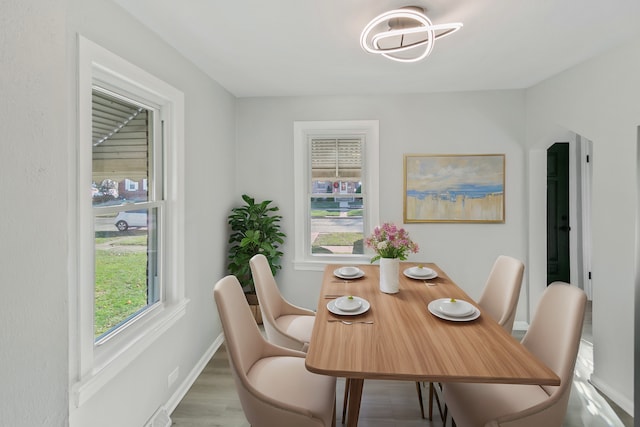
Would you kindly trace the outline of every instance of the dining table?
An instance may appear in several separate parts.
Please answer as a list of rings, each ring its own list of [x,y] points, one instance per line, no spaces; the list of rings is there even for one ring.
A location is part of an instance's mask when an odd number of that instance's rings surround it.
[[[346,426],[357,427],[364,382],[367,379],[441,382],[462,382],[560,385],[560,379],[553,371],[531,353],[516,339],[508,333],[434,263],[401,262],[399,268],[399,291],[390,295],[379,290],[380,273],[378,265],[357,265],[358,274],[342,275],[339,264],[330,264],[325,267],[315,321],[306,358],[306,369],[315,373],[349,379],[349,389]],[[447,303],[462,303],[472,311],[468,316],[448,316],[444,310]],[[416,267],[434,270],[429,277],[411,274]],[[353,302],[358,301],[358,308],[341,310],[337,303]]]

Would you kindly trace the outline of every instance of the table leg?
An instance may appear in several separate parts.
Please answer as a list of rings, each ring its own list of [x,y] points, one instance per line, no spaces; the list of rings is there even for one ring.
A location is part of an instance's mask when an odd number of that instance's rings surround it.
[[[355,378],[351,378],[349,382],[349,398],[347,416],[347,420],[346,427],[357,427],[363,389],[364,379]]]

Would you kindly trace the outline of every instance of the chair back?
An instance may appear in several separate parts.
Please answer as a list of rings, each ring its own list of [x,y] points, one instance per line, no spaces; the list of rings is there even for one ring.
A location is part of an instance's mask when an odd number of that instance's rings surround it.
[[[563,282],[554,282],[547,287],[538,305],[529,327],[521,343],[560,377],[561,382],[560,386],[542,386],[553,400],[564,398],[562,413],[566,412],[573,375],[581,338],[587,296],[581,289]]]
[[[283,304],[283,299],[276,282],[267,259],[263,254],[256,254],[250,260],[250,266],[257,295],[262,309],[264,309],[264,314],[271,320],[278,318],[282,314]]]
[[[524,271],[524,264],[519,260],[509,256],[501,255],[496,260],[489,275],[482,294],[478,302],[481,308],[488,312],[507,332],[511,333],[513,327]]]
[[[214,297],[221,321],[230,361],[232,368],[240,381],[245,384],[247,383],[246,374],[253,365],[261,356],[266,342],[259,329],[247,302],[242,287],[235,276],[230,275],[223,278],[214,286]]]
[[[271,342],[278,345],[296,350],[306,351],[308,344],[289,334],[281,328],[276,320],[281,316],[289,313],[291,306],[281,295],[266,257],[260,253],[250,258],[249,263],[260,305],[260,310],[262,313],[262,321],[267,338]]]

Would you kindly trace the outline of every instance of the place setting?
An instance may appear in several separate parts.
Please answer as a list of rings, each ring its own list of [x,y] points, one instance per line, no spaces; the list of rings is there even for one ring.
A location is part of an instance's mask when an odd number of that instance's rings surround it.
[[[357,267],[353,266],[344,266],[335,269],[333,273],[336,278],[343,279],[340,281],[346,281],[358,279],[364,277],[365,273]]]
[[[345,295],[346,296],[341,296],[332,300],[327,303],[327,308],[332,314],[343,316],[356,316],[367,312],[370,308],[370,303],[365,299],[357,296]],[[329,319],[329,321],[339,321],[339,319]]]
[[[433,279],[439,277],[436,271],[430,268],[421,265],[417,265],[419,266],[410,267],[404,270],[403,274],[408,277],[415,280],[428,280]]]
[[[445,320],[461,322],[476,320],[480,315],[480,310],[476,307],[468,302],[463,300],[452,298],[442,298],[431,301],[428,305],[428,310],[435,316]]]

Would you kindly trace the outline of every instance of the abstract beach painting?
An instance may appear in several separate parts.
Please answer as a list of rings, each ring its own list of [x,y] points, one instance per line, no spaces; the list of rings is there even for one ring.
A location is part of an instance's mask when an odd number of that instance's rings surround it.
[[[425,222],[457,222],[504,223],[505,219],[504,187],[505,183],[505,154],[443,155],[424,155],[406,154],[404,158],[404,223]]]

